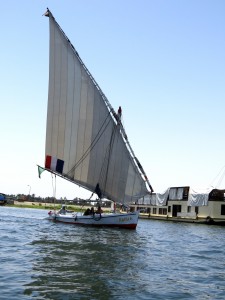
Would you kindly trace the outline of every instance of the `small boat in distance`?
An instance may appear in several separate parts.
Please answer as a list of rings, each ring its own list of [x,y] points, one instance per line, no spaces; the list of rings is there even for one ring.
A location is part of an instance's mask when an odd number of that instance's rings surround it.
[[[2,206],[7,204],[6,194],[2,193],[0,193],[0,205]]]
[[[149,181],[141,165],[131,147],[121,121],[122,110],[120,106],[117,114],[106,97],[81,59],[78,53],[49,10],[44,15],[49,17],[50,29],[50,66],[47,123],[45,157],[45,168],[39,167],[39,175],[44,169],[74,183],[88,190],[98,197],[100,204],[102,197],[117,203],[127,206],[136,199],[144,196],[153,191]],[[112,226],[135,229],[138,222],[139,212],[116,213],[115,211],[107,214],[102,212],[87,215],[62,211],[52,211],[48,213],[50,220],[67,223],[100,226]]]

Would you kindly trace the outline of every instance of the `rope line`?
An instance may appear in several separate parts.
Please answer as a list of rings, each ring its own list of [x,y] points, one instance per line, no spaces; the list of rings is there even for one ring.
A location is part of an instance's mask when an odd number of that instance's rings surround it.
[[[107,128],[111,121],[111,119],[109,119],[106,125],[105,124],[107,120],[109,118],[110,112],[109,113],[106,118],[99,130],[96,136],[93,140],[90,145],[79,160],[76,163],[67,173],[66,175],[68,175],[74,171],[86,158],[93,149],[98,142],[101,137]],[[103,128],[104,126],[105,125],[105,128]]]

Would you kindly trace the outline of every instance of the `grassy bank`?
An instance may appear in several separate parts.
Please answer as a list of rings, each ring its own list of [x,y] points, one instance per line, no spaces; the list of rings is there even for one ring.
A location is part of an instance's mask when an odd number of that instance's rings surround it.
[[[59,205],[55,205],[51,203],[46,203],[28,202],[21,202],[15,201],[14,204],[7,204],[6,206],[10,207],[27,208],[37,209],[58,210],[61,208],[61,204]],[[83,207],[83,208],[79,206],[71,205],[66,205],[68,210],[72,210],[77,212],[78,211],[82,211],[86,210],[87,207]]]
[[[28,208],[37,209],[58,210],[60,209],[62,205],[60,204],[55,205],[52,203],[47,203],[29,202],[24,202],[14,201],[14,204],[7,204],[5,205],[9,207]],[[87,206],[82,206],[84,207],[73,205],[66,205],[67,209],[72,211],[79,212],[83,212],[89,207]],[[103,208],[103,209],[105,212],[109,212],[111,210],[107,208],[108,209]]]

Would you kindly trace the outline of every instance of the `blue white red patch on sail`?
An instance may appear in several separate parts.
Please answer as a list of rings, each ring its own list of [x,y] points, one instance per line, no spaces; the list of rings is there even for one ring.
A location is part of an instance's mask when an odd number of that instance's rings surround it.
[[[63,171],[64,161],[55,157],[48,155],[46,155],[45,166],[45,168],[50,169],[53,171],[55,171],[62,174]]]

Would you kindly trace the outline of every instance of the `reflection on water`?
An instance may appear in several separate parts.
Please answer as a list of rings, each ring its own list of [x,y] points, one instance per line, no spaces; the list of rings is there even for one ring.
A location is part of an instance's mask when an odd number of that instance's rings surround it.
[[[136,231],[130,230],[85,227],[52,223],[45,219],[47,212],[41,210],[0,207],[0,239],[1,243],[0,270],[0,299],[20,300],[33,299],[162,299],[224,299],[225,285],[225,227],[191,224],[183,224],[146,220],[140,220]]]
[[[59,224],[54,224],[51,229],[55,231],[43,235],[41,239],[30,242],[39,254],[39,256],[33,263],[33,271],[35,275],[32,282],[27,287],[24,293],[32,295],[32,291],[34,290],[44,297],[52,297],[55,299],[62,299],[67,295],[67,299],[85,299],[110,299],[117,296],[120,297],[123,289],[131,290],[141,278],[137,267],[141,265],[139,248],[142,249],[142,243],[137,232],[128,230],[101,228],[81,227]],[[126,287],[121,285],[125,280],[127,284]]]

